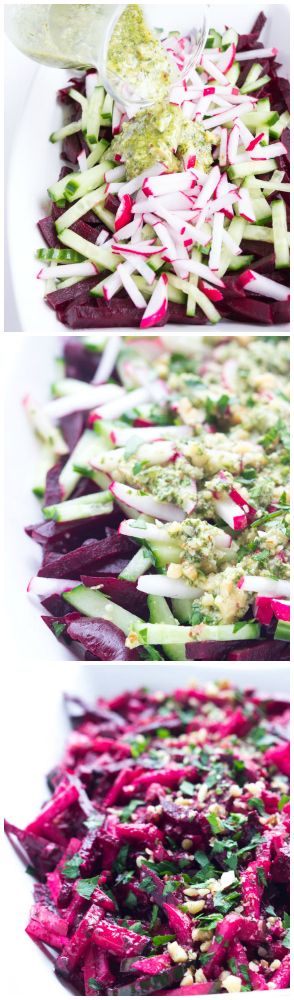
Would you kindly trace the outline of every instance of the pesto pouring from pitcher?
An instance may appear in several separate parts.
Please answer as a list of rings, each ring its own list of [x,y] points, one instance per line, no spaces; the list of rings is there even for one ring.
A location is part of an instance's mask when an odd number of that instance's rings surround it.
[[[28,528],[31,537],[46,548],[39,575],[29,583],[29,592],[40,597],[49,615],[45,622],[71,649],[77,640],[86,653],[99,659],[159,658],[181,660],[186,658],[275,659],[287,657],[289,634],[289,442],[288,337],[182,338],[99,338],[65,342],[62,372],[52,388],[53,398],[39,409],[29,397],[25,407],[36,432],[46,448],[47,476],[44,467],[35,489],[41,497],[45,522]]]

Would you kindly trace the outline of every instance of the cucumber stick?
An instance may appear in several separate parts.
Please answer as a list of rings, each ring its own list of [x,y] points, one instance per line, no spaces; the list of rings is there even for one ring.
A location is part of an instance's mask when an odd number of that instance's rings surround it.
[[[97,434],[93,431],[85,430],[83,434],[79,440],[70,457],[62,469],[59,479],[63,500],[67,500],[75,488],[80,478],[80,474],[75,470],[75,466],[86,466],[91,459],[108,450],[107,443],[97,438]]]
[[[81,262],[82,258],[80,254],[75,251],[69,249],[47,248],[41,248],[36,251],[36,259],[46,262],[65,263],[77,263]]]
[[[284,130],[289,127],[290,121],[290,115],[287,110],[280,115],[275,123],[271,125],[269,130],[271,138],[278,139],[280,138]]]
[[[112,513],[113,507],[112,496],[109,490],[90,494],[86,496],[79,497],[78,499],[67,500],[58,504],[43,508],[44,518],[60,522],[69,522],[97,516]]]
[[[112,623],[122,630],[126,636],[132,631],[137,630],[145,625],[143,620],[134,614],[129,612],[113,602],[105,595],[100,592],[100,590],[87,588],[82,584],[72,590],[66,592],[66,600],[78,611],[82,614],[94,618],[103,618]]]
[[[109,250],[103,248],[103,246],[100,247],[81,237],[70,229],[65,229],[59,236],[61,242],[72,249],[76,250],[95,265],[99,269],[104,270],[115,271],[117,267],[118,263],[122,262],[122,258],[118,254],[114,254]]]
[[[171,625],[173,629],[177,627],[177,622],[173,615],[165,598],[151,595],[148,595],[148,606],[150,614],[150,620],[152,624],[164,625],[167,632],[167,641],[162,644],[164,652],[169,660],[185,660],[186,656],[185,645],[180,643],[175,645],[173,644],[169,645],[168,638],[168,630]]]
[[[276,200],[272,201],[272,221],[275,257],[275,264],[276,268],[288,267],[290,262],[289,244],[287,228],[287,222],[286,207],[284,202],[281,198]]]
[[[33,492],[37,497],[42,498],[45,492],[47,474],[54,465],[56,461],[56,455],[53,449],[48,445],[40,441],[39,458],[34,481]]]
[[[75,122],[71,122],[61,128],[50,135],[49,140],[53,144],[59,141],[63,141],[64,139],[77,133],[81,131],[82,125],[82,119]]]
[[[246,82],[241,89],[241,92],[243,95],[251,93],[263,87],[268,83],[269,83],[271,79],[269,75],[265,75],[258,78],[255,82],[249,83]]]
[[[172,600],[172,609],[175,616],[178,621],[182,624],[189,624],[191,620],[193,603],[190,599],[177,598]]]
[[[141,547],[138,550],[125,568],[119,575],[119,579],[125,580],[129,582],[136,582],[140,576],[144,574],[151,567],[153,562],[151,553],[150,555],[147,548]]]
[[[98,141],[101,120],[101,115],[105,97],[105,91],[103,86],[96,86],[88,102],[88,106],[86,118],[86,140],[89,145],[95,145]]]
[[[231,642],[255,639],[259,637],[260,633],[260,625],[256,622],[243,623],[237,623],[237,626],[231,625],[207,625],[203,624],[193,628],[186,626],[182,626],[162,624],[152,624],[141,626],[138,631],[138,639],[144,644],[164,645],[167,641],[169,645],[178,644],[179,638],[184,644],[195,642],[226,641]]]
[[[256,222],[263,224],[271,220],[272,213],[271,208],[261,191],[258,180],[253,176],[247,176],[241,186],[248,190],[252,204]],[[235,207],[238,208],[238,203]]]
[[[265,161],[251,160],[241,162],[228,168],[228,176],[230,180],[234,180],[251,175],[269,173],[276,168],[277,165],[275,159],[269,159]]]
[[[55,203],[64,198],[68,201],[74,201],[103,184],[106,171],[112,168],[112,161],[105,161],[89,169],[82,172],[77,172],[67,175],[49,188],[48,191],[50,197]]]
[[[58,234],[70,227],[81,218],[97,204],[104,201],[106,196],[106,185],[102,184],[99,188],[87,194],[63,213],[57,220],[55,224],[56,230]]]

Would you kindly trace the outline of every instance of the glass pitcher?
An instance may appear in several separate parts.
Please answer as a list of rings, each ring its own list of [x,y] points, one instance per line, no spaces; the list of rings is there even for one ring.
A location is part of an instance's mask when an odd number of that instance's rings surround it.
[[[82,69],[94,67],[99,71],[102,80],[110,94],[122,105],[126,104],[125,91],[125,79],[117,73],[115,78],[109,74],[107,57],[109,45],[117,22],[124,10],[133,6],[129,4],[58,4],[50,5],[36,4],[6,5],[6,31],[10,39],[18,49],[35,61],[55,67]],[[179,68],[175,68],[175,77],[173,82],[180,82],[200,60],[207,36],[207,6],[186,4],[180,6],[180,33],[189,35],[191,41],[189,53],[184,56],[184,64]],[[178,28],[178,5],[165,5],[147,4],[142,6],[145,21],[158,38]],[[143,106],[152,102],[143,93],[128,87],[127,103]]]

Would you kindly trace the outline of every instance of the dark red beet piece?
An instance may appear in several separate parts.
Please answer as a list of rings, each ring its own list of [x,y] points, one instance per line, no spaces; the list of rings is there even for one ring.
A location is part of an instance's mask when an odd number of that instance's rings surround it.
[[[137,660],[137,652],[127,649],[125,645],[125,636],[123,632],[113,624],[102,619],[81,618],[68,626],[68,635],[74,640],[78,642],[97,659],[102,661],[125,660]]]
[[[61,490],[59,482],[59,477],[62,469],[63,463],[60,462],[55,465],[47,472],[46,481],[45,493],[44,500],[44,507],[61,502],[62,498]]]
[[[91,571],[98,567],[104,561],[117,555],[121,556],[126,554],[131,559],[135,551],[135,545],[127,538],[116,534],[109,538],[105,538],[98,541],[94,538],[89,539],[76,549],[60,556],[52,554],[46,563],[46,567],[39,570],[39,576],[46,576],[73,579],[87,571],[93,575]]]
[[[105,577],[96,576],[96,577],[82,575],[81,579],[86,587],[97,586],[101,586],[102,591],[113,601],[118,604],[123,608],[145,619],[148,613],[147,604],[147,597],[139,591],[134,583],[123,580],[119,580],[111,576]]]

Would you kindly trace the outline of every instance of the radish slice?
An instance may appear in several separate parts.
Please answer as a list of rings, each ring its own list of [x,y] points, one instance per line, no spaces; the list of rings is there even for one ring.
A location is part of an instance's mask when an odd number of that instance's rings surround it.
[[[247,518],[245,513],[241,512],[240,507],[229,497],[223,500],[216,498],[215,505],[216,513],[228,526],[237,531],[244,530],[247,526]]]
[[[222,370],[221,379],[224,386],[230,392],[236,392],[238,383],[237,379],[238,373],[238,363],[236,359],[231,358],[225,361]]]
[[[37,276],[38,279],[49,280],[57,278],[79,277],[88,277],[97,274],[97,269],[93,263],[84,261],[84,262],[74,264],[56,265],[50,265],[50,267],[45,267],[41,269]]]
[[[190,190],[196,186],[196,180],[194,176],[187,171],[168,174],[162,174],[156,177],[150,178],[149,177],[145,180],[142,188],[143,192],[146,196],[159,196],[167,193]]]
[[[228,231],[224,229],[223,232],[223,242],[227,248],[231,251],[232,255],[238,255],[242,253],[241,249],[237,243],[236,243],[228,232]]]
[[[270,625],[273,617],[272,601],[269,596],[262,595],[258,595],[255,600],[254,605],[254,610],[255,616],[262,624],[266,625]]]
[[[172,537],[166,529],[150,523],[145,525],[133,519],[129,519],[121,522],[117,533],[133,538],[144,541],[151,541],[160,542],[166,544],[172,544]]]
[[[271,602],[273,612],[276,618],[283,621],[290,621],[290,603],[276,599]]]
[[[39,597],[46,598],[52,595],[60,595],[66,591],[69,591],[77,587],[79,581],[75,580],[48,578],[35,576],[31,578],[27,588],[27,592]]]
[[[92,380],[92,384],[96,385],[97,384],[106,383],[112,374],[121,345],[121,338],[118,336],[113,336],[108,339],[105,348],[101,357],[95,374]]]
[[[206,130],[214,128],[219,125],[223,125],[227,122],[230,122],[241,115],[253,110],[254,110],[254,103],[250,100],[242,105],[238,105],[234,108],[231,108],[230,110],[215,114],[214,116],[208,119],[205,123],[205,128]]]
[[[240,136],[240,131],[239,127],[236,122],[229,135],[228,142],[228,146],[227,150],[229,163],[233,165],[236,161],[236,157],[237,155]]]
[[[277,142],[271,144],[267,146],[262,146],[259,150],[256,146],[252,153],[252,159],[259,159],[264,160],[281,156],[285,154],[287,155],[287,150],[283,142]]]
[[[156,441],[163,438],[174,440],[190,438],[194,435],[191,427],[183,425],[170,426],[163,426],[120,428],[114,428],[110,435],[113,442],[118,446],[124,446],[134,437],[143,442],[149,442]]]
[[[149,387],[140,388],[128,393],[124,393],[121,389],[120,393],[117,385],[113,387],[116,391],[116,399],[104,405],[99,406],[99,408],[91,413],[89,422],[92,423],[99,419],[111,421],[117,419],[134,408],[142,405],[150,400],[150,388]]]
[[[222,127],[221,132],[219,148],[219,166],[225,167],[227,163],[227,130]]]
[[[239,212],[240,216],[250,222],[255,222],[256,219],[251,199],[249,193],[246,189],[242,187],[239,191]]]
[[[104,299],[108,302],[122,287],[122,280],[117,270],[107,278],[104,282],[102,288]],[[130,266],[129,272],[134,271],[135,269],[135,265]]]
[[[213,285],[215,285],[223,289],[225,286],[224,282],[219,278],[218,278],[214,272],[212,272],[208,266],[197,261],[192,260],[188,259],[185,263],[186,264],[186,268],[189,272],[198,276],[209,282]]]
[[[240,288],[244,288],[251,292],[279,301],[289,301],[290,297],[290,289],[270,279],[263,275],[247,269],[237,280],[237,286]]]
[[[151,245],[145,241],[137,244],[129,245],[125,245],[113,244],[112,247],[113,252],[119,255],[123,254],[126,255],[138,255],[145,259],[154,255],[162,253],[162,247],[159,247]]]
[[[224,297],[222,292],[218,289],[213,287],[201,279],[200,279],[198,283],[199,289],[201,291],[211,300],[209,301],[215,302],[222,301]]]
[[[111,183],[117,181],[122,181],[125,177],[125,165],[121,165],[109,170],[105,172],[105,179],[106,183]]]
[[[89,411],[96,406],[123,395],[123,390],[118,385],[100,385],[96,386],[85,383],[85,388],[68,396],[61,397],[57,399],[52,400],[43,407],[43,411],[46,415],[51,417],[56,420],[75,412],[79,410],[84,411]]]
[[[94,72],[88,72],[86,76],[85,86],[86,94],[86,98],[89,99],[92,95],[95,89],[98,85],[98,73],[93,71]]]
[[[239,588],[249,592],[256,592],[262,595],[274,597],[290,598],[290,582],[285,580],[279,580],[268,577],[248,575],[244,575],[238,582],[238,586]]]
[[[132,220],[132,208],[133,204],[131,196],[129,194],[125,194],[122,198],[118,209],[115,218],[115,232],[123,228],[129,224]]]
[[[163,273],[157,282],[140,324],[140,327],[144,329],[158,324],[159,323],[164,322],[167,314],[168,305],[167,290],[167,275]]]
[[[82,150],[79,154],[77,158],[80,171],[83,172],[87,169],[87,158],[85,150]]]
[[[248,50],[241,52],[236,52],[236,58],[238,62],[246,60],[262,59],[274,57],[278,54],[278,49],[274,47],[266,49],[267,48]]]
[[[96,245],[100,246],[104,244],[109,238],[109,234],[107,230],[104,230],[102,229],[99,234],[96,241]]]
[[[228,83],[227,79],[215,63],[214,63],[204,54],[201,60],[201,64],[205,70],[211,78],[217,80],[225,85]]]
[[[140,309],[145,309],[146,305],[146,301],[134,281],[129,271],[125,266],[125,264],[119,264],[117,269],[119,276],[121,279],[124,287],[135,306]]]
[[[203,186],[202,190],[195,203],[195,208],[203,208],[211,198],[216,188],[220,178],[220,171],[218,166],[214,166],[211,170],[208,176],[206,181]]]
[[[170,503],[164,503],[155,499],[152,495],[143,495],[138,491],[126,485],[117,482],[113,482],[110,487],[110,491],[117,500],[142,513],[155,518],[159,518],[165,521],[182,521],[185,516],[184,511],[174,504]]]
[[[174,580],[163,574],[152,575],[147,574],[138,578],[137,585],[137,589],[144,593],[163,597],[172,598],[195,599],[202,593],[198,588],[186,583],[182,580]]]
[[[119,197],[122,197],[126,194],[134,195],[139,189],[141,189],[146,179],[156,175],[161,174],[164,168],[161,164],[157,164],[153,167],[149,168],[135,177],[126,183],[122,185],[121,189],[119,193]]]
[[[131,238],[139,232],[141,228],[141,220],[138,218],[136,218],[126,226],[122,228],[116,233],[112,234],[115,241],[126,240]]]
[[[209,266],[213,271],[217,271],[220,265],[220,257],[221,253],[222,243],[224,224],[224,217],[223,213],[216,213],[213,218],[213,229],[211,245],[211,249],[209,259]]]
[[[236,55],[236,43],[231,43],[225,51],[221,55],[217,63],[217,68],[224,74],[226,74],[234,63]]]

